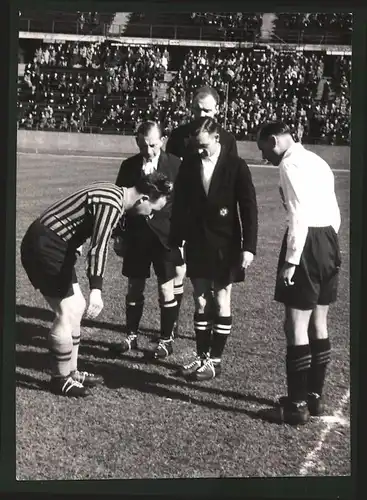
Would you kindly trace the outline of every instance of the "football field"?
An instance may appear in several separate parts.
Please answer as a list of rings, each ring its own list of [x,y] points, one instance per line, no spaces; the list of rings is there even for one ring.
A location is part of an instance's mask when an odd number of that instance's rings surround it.
[[[40,294],[34,292],[20,264],[19,245],[28,226],[49,204],[96,180],[115,180],[121,159],[113,158],[19,154],[17,172],[17,316],[16,357],[17,479],[22,480],[235,477],[306,476],[350,475],[349,374],[349,200],[350,176],[348,170],[335,171],[336,191],[343,221],[339,235],[343,261],[340,277],[339,300],[330,310],[329,328],[333,352],[325,390],[327,416],[313,419],[305,427],[295,428],[268,423],[258,418],[257,410],[272,407],[279,396],[285,394],[285,347],[282,306],[273,301],[275,273],[279,249],[285,228],[285,214],[278,193],[278,172],[276,168],[251,166],[259,207],[259,228],[258,253],[244,283],[234,285],[232,302],[233,329],[224,354],[222,377],[208,382],[188,382],[174,375],[176,367],[191,357],[195,349],[193,329],[193,302],[190,282],[186,280],[180,318],[180,335],[174,344],[174,354],[165,360],[153,363],[145,361],[144,352],[153,348],[152,337],[159,329],[159,311],[155,276],[148,280],[145,295],[145,308],[141,324],[140,351],[116,358],[109,352],[108,345],[121,339],[125,318],[125,295],[128,281],[121,275],[121,260],[110,250],[104,286],[104,309],[97,320],[83,323],[79,368],[104,376],[104,385],[94,388],[92,396],[81,400],[71,400],[48,393],[48,373],[47,336],[53,317]],[[87,248],[85,244],[83,257],[79,258],[77,267],[79,280],[86,297],[88,292],[84,258]]]

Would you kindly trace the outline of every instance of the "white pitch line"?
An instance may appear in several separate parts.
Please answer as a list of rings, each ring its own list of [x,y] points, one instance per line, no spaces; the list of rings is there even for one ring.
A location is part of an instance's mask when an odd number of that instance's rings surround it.
[[[318,455],[322,448],[327,437],[336,425],[341,425],[345,426],[350,424],[342,415],[344,407],[350,397],[350,390],[349,388],[343,397],[339,405],[337,410],[329,417],[322,417],[322,421],[326,423],[326,427],[322,430],[319,441],[316,445],[308,454],[303,465],[300,470],[299,475],[304,476],[308,474],[311,469],[317,467],[317,461]]]
[[[101,160],[118,160],[120,161],[124,159],[123,154],[121,157],[117,156],[102,156],[84,155],[62,154],[45,153],[27,152],[17,152],[18,155],[35,156],[40,156],[64,158],[77,158]],[[273,165],[265,164],[248,164],[249,167],[254,168],[278,169],[278,167]],[[333,172],[340,173],[350,173],[350,169],[332,169]]]

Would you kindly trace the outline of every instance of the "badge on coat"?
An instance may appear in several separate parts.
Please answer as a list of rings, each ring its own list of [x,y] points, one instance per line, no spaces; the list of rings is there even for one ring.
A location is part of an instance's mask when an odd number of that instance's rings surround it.
[[[222,207],[224,208],[221,208],[219,212],[220,214],[220,216],[224,217],[228,215],[229,212],[227,207]]]

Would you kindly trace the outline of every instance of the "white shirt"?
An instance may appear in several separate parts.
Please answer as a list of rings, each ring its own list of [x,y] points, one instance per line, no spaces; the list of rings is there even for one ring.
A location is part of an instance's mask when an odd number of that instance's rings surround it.
[[[280,178],[280,186],[284,195],[284,201],[288,215],[288,232],[286,261],[292,264],[298,265],[305,243],[309,227],[323,227],[332,226],[337,233],[339,230],[341,221],[340,212],[335,193],[334,176],[329,166],[321,157],[306,149],[299,143],[294,143],[286,152],[279,166]]]
[[[219,145],[218,151],[210,157],[202,158],[201,179],[202,177],[203,186],[207,196],[209,191],[211,181],[215,167],[217,163],[221,150],[221,145]]]
[[[160,156],[160,151],[159,154],[153,158],[154,159],[147,161],[144,157],[143,160],[143,165],[142,167],[145,174],[148,175],[153,172],[157,170]]]

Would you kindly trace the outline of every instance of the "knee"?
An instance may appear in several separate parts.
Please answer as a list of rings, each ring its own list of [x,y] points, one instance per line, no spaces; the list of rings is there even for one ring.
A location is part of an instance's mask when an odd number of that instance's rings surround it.
[[[222,293],[214,296],[214,300],[216,305],[218,314],[221,316],[230,316],[231,314],[231,297],[230,293]]]
[[[201,314],[205,313],[207,302],[206,297],[202,295],[200,296],[195,296],[194,294],[194,299],[196,312],[201,313]]]
[[[145,281],[142,282],[138,281],[140,282],[129,283],[128,288],[127,296],[127,300],[130,301],[137,302],[143,299],[144,295]]]
[[[158,287],[159,297],[160,301],[168,302],[169,301],[174,300],[174,283],[172,279],[171,281],[164,283],[160,283]]]
[[[185,276],[186,270],[186,266],[184,265],[180,266],[177,266],[175,269],[176,274],[174,280],[175,284],[177,285],[181,284]]]

